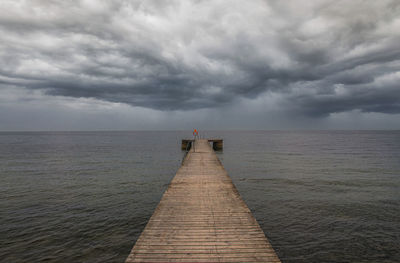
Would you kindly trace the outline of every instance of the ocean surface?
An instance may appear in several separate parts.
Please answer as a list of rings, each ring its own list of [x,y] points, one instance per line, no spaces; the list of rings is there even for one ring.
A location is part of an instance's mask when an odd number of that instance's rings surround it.
[[[180,149],[180,139],[192,137],[190,132],[136,132],[0,132],[0,262],[124,262],[131,249],[180,165],[183,155]],[[220,137],[224,139],[224,151],[218,155],[248,206],[252,211],[283,262],[400,262],[400,131],[210,131],[200,133],[205,137]]]

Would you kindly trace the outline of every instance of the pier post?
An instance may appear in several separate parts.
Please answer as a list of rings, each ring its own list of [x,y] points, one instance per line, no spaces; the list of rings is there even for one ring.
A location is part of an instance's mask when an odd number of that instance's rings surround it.
[[[187,139],[182,139],[181,148],[181,150],[190,150],[193,142],[195,140]]]
[[[221,139],[210,139],[207,141],[212,142],[213,150],[218,151],[222,151],[223,149],[223,140]]]

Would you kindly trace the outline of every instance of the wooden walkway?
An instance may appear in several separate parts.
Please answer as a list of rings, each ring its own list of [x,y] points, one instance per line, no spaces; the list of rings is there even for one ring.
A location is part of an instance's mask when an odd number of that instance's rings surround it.
[[[207,140],[195,140],[195,153],[192,148],[186,157],[181,167],[167,189],[155,211],[125,262],[281,262],[278,258],[259,225],[242,199]]]

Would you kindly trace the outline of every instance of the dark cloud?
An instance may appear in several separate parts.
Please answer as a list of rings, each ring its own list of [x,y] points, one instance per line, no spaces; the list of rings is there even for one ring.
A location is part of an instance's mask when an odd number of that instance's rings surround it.
[[[397,0],[367,1],[260,1],[122,1],[37,1],[27,3],[22,1],[4,1],[0,14],[0,88],[12,85],[30,90],[43,90],[47,95],[80,98],[93,98],[104,101],[121,103],[159,110],[180,110],[217,108],[242,98],[255,99],[266,94],[280,94],[282,110],[313,117],[322,117],[334,113],[358,110],[362,112],[400,113],[400,28],[400,4]]]

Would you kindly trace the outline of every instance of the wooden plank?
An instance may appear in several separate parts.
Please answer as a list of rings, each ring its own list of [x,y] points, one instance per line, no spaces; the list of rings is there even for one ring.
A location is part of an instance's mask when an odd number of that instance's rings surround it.
[[[167,189],[149,221],[126,260],[127,263],[136,262],[268,262],[280,263],[280,261],[259,225],[242,199],[207,140],[196,140],[193,147],[187,155],[181,167]]]

